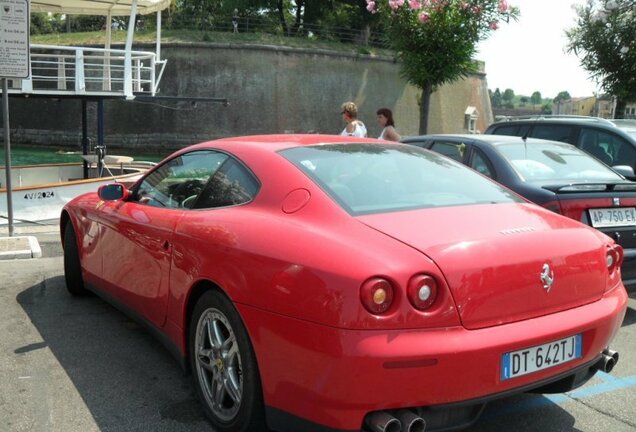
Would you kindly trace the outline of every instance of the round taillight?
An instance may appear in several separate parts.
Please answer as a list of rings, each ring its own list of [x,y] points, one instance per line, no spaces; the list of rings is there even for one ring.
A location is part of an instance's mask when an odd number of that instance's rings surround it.
[[[608,270],[610,274],[620,267],[622,264],[624,255],[623,248],[619,245],[614,245],[607,251],[606,258],[606,263]]]
[[[410,302],[416,309],[425,310],[431,307],[437,298],[438,292],[438,285],[434,278],[428,275],[417,275],[412,277],[408,284],[407,293]]]
[[[615,265],[618,267],[622,266],[624,259],[624,251],[623,247],[617,244],[613,247],[616,253],[616,260]]]
[[[360,294],[362,303],[368,311],[374,314],[381,314],[387,311],[392,304],[394,291],[392,285],[388,280],[379,277],[375,277],[368,280],[362,284]]]

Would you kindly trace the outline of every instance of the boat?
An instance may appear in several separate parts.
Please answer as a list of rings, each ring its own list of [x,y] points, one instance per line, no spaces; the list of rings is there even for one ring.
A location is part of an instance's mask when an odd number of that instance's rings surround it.
[[[82,100],[82,151],[84,162],[77,164],[51,164],[9,167],[11,180],[12,219],[18,222],[34,222],[58,218],[62,206],[71,199],[85,192],[94,191],[102,184],[118,181],[132,184],[152,163],[139,162],[126,157],[105,155],[103,101],[107,99],[139,100],[185,100],[229,104],[225,98],[211,98],[157,95],[167,61],[161,57],[161,11],[169,7],[172,0],[30,0],[31,12],[58,13],[62,14],[104,16],[106,36],[104,48],[30,44],[30,75],[22,79],[9,79],[7,94],[16,97],[76,98]],[[132,50],[137,15],[156,14],[156,42],[154,51]],[[97,101],[98,132],[97,145],[94,149],[99,155],[90,154],[86,120],[87,101]],[[122,49],[112,49],[112,18],[128,16],[125,45]],[[0,225],[9,223],[5,166],[0,168]]]
[[[13,221],[27,223],[40,223],[47,220],[59,219],[60,213],[64,205],[75,197],[87,192],[96,191],[101,185],[116,182],[131,186],[145,172],[156,164],[152,162],[136,161],[131,157],[125,156],[105,155],[100,164],[96,155],[87,155],[82,158],[87,162],[31,165],[15,166],[11,170]],[[0,169],[0,226],[8,223],[6,178],[5,168],[3,165]]]
[[[166,65],[166,60],[161,58],[160,44],[161,38],[161,11],[170,5],[170,0],[133,0],[125,2],[118,0],[32,0],[29,5],[32,12],[57,13],[75,15],[105,16],[106,39],[104,48],[82,46],[30,45],[30,75],[22,79],[9,79],[8,94],[12,96],[66,97],[82,99],[84,114],[86,110],[86,100],[98,100],[99,125],[103,124],[103,98],[118,98],[132,100],[143,95],[154,97],[159,90],[159,84]],[[12,220],[18,222],[37,222],[59,218],[62,207],[73,198],[83,193],[97,190],[100,185],[116,181],[131,184],[153,164],[139,162],[129,157],[104,155],[103,130],[100,125],[97,150],[102,149],[100,156],[89,154],[88,146],[83,146],[84,162],[67,164],[47,164],[9,167],[11,182]],[[133,50],[136,16],[156,13],[157,20],[155,52]],[[111,49],[112,34],[111,29],[112,17],[128,16],[128,25],[124,49]],[[0,225],[9,224],[6,169],[7,165],[0,167]],[[87,143],[85,119],[83,114],[83,143]]]

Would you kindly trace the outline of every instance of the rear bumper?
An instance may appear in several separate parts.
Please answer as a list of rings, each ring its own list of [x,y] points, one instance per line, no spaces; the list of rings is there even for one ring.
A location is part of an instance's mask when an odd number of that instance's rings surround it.
[[[594,303],[548,316],[479,330],[467,330],[462,327],[429,330],[365,331],[337,329],[273,314],[241,305],[237,305],[250,334],[258,359],[265,401],[269,409],[268,423],[275,430],[295,430],[279,413],[284,413],[308,425],[302,430],[360,431],[366,414],[377,410],[420,407],[431,407],[468,402],[519,392],[580,372],[583,382],[591,376],[587,370],[610,343],[622,322],[626,308],[627,296],[624,288],[618,287]],[[504,353],[552,341],[579,333],[583,336],[582,358],[541,371],[505,381],[501,380],[501,357]]]

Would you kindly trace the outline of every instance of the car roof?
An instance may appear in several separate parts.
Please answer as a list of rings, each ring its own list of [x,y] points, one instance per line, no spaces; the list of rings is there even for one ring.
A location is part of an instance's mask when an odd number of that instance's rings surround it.
[[[405,137],[402,141],[404,143],[409,143],[435,139],[445,139],[464,140],[472,142],[481,142],[495,147],[501,145],[518,144],[520,145],[524,143],[523,139],[519,136],[499,135],[491,135],[459,134],[433,134],[429,135],[425,135],[409,137]],[[562,147],[563,146],[573,147],[573,145],[557,141],[528,137],[525,142],[527,144],[551,144]]]
[[[631,132],[636,131],[636,119],[615,119],[611,121],[617,127],[626,131],[630,131]]]
[[[526,116],[512,117],[494,122],[487,128],[496,127],[501,127],[507,125],[524,125],[539,124],[584,125],[598,127],[603,129],[618,130],[625,132],[631,132],[636,131],[636,120],[632,119],[607,119],[598,117],[582,116],[574,116],[547,115],[545,116]]]
[[[598,117],[570,115],[537,115],[535,116],[522,116],[512,117],[498,121],[494,123],[498,125],[510,123],[510,124],[517,123],[531,123],[535,122],[548,123],[561,123],[578,124],[576,123],[587,124],[594,123],[600,125],[605,125],[609,127],[616,127],[612,120]]]

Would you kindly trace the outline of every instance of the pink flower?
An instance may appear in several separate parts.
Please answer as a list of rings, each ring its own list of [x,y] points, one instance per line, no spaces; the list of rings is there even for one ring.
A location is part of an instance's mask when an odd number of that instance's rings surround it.
[[[425,12],[421,12],[423,13],[419,14],[418,18],[421,23],[424,24],[428,22],[430,18],[429,14]]]
[[[370,12],[374,13],[375,11],[375,7],[376,5],[374,1],[367,1],[367,5],[366,9]]]
[[[418,0],[409,0],[409,5],[412,10],[418,10],[422,8],[422,3]]]
[[[508,11],[509,7],[507,0],[500,0],[498,8],[500,13],[504,13]]]
[[[497,21],[491,21],[489,24],[490,29],[495,30],[496,30],[500,27],[499,26]]]
[[[404,4],[404,0],[389,0],[389,5],[391,9],[395,11]]]

